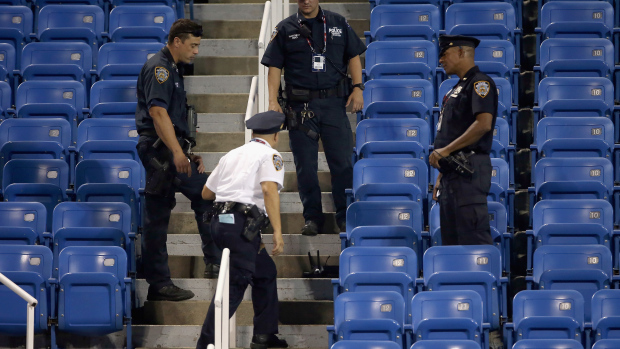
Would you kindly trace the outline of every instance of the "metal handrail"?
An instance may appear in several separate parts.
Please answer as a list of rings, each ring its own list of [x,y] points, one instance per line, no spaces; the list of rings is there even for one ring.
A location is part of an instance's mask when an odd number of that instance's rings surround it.
[[[214,299],[215,311],[215,349],[226,349],[230,348],[231,342],[235,342],[236,339],[230,340],[231,337],[236,338],[236,318],[234,317],[229,320],[229,292],[230,270],[230,250],[226,247],[222,253],[222,257],[220,265],[220,270]]]
[[[37,300],[1,273],[0,274],[0,282],[6,286],[12,291],[27,302],[27,322],[26,345],[26,349],[33,349],[34,339],[34,324],[35,308],[37,304]]]
[[[268,68],[262,65],[261,62],[267,45],[269,41],[268,31],[272,26],[273,16],[272,5],[272,1],[266,1],[263,14],[260,32],[258,40],[258,112],[263,112],[267,110],[268,106],[268,81],[267,76],[268,72]]]

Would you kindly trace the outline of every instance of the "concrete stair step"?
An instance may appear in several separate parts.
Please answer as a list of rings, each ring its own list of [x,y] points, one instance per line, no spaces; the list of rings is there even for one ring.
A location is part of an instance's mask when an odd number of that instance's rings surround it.
[[[187,103],[194,106],[197,113],[245,113],[247,107],[249,92],[249,85],[246,93],[229,93],[207,94],[187,94]]]
[[[248,39],[202,39],[197,57],[197,58],[206,57],[243,57],[252,56],[256,57],[258,52],[258,34],[256,38]],[[199,68],[199,64],[195,63],[195,69]],[[203,75],[199,73],[195,70],[195,75]]]
[[[314,251],[319,250],[323,253],[330,255],[336,255],[340,253],[340,240],[339,235],[327,235],[323,236],[319,239],[315,237],[300,235],[302,234],[289,234],[285,231],[283,235],[284,245],[284,255],[303,255],[310,251]],[[168,256],[203,256],[201,248],[201,237],[197,234],[169,234],[167,241]],[[266,249],[269,253],[273,247],[273,234],[262,234],[262,241],[266,244]]]
[[[245,133],[245,125],[244,123],[245,113],[198,113],[198,135],[200,138],[202,133]],[[357,116],[353,113],[347,113],[353,130],[355,129],[357,121]],[[201,142],[200,140],[198,146],[202,146]],[[249,91],[249,82],[247,88]],[[210,151],[210,148],[205,150]]]
[[[235,21],[242,20],[261,20],[264,8],[264,2],[258,3],[219,3],[211,1],[207,4],[194,4],[194,14],[196,19],[202,21],[218,21],[231,20]],[[370,15],[368,3],[362,2],[355,3],[329,2],[321,1],[321,6],[323,9],[333,11],[342,15],[349,19],[369,19]],[[291,3],[289,14],[294,14],[296,10],[297,4]]]
[[[252,75],[238,75],[234,76],[226,75],[218,75],[198,76],[186,76],[184,82],[186,91],[188,95],[218,94],[222,93],[229,94],[240,94],[249,93],[252,77]]]
[[[255,20],[203,20],[202,23],[204,31],[203,38],[206,39],[253,39],[258,37],[260,33],[261,19]],[[364,31],[368,31],[370,27],[369,19],[348,19],[348,23],[359,36],[363,35]],[[271,32],[273,28],[269,28]]]
[[[192,256],[170,256],[169,261],[170,272],[173,279],[203,279],[204,276],[205,264],[202,257]],[[310,263],[307,254],[303,255],[283,255],[272,257],[276,265],[278,272],[278,278],[299,278],[303,277],[303,272],[307,272],[311,270]],[[329,255],[321,253],[321,265],[334,266],[338,266],[340,253],[333,255]],[[323,235],[318,235],[313,239],[322,239]],[[312,254],[316,260],[316,250]]]
[[[226,154],[225,152],[196,152],[196,154],[201,156],[204,164],[207,171],[210,172],[216,167],[219,162],[220,158]],[[295,170],[295,166],[293,157],[292,153],[288,152],[281,152],[286,172],[291,172],[292,174]],[[318,172],[329,171],[324,152],[319,152],[318,157]]]
[[[282,301],[305,300],[303,301],[318,300],[332,300],[333,294],[331,279],[325,278],[314,278],[310,279],[304,278],[283,278],[277,280],[278,286],[278,299]],[[193,291],[196,296],[191,300],[196,301],[210,301],[214,295],[217,283],[217,279],[198,279],[174,279],[173,282],[179,287]],[[136,280],[136,295],[141,301],[138,306],[142,306],[147,297],[148,291],[148,283],[143,278]],[[244,295],[244,301],[251,301],[251,285]]]
[[[298,192],[289,192],[287,193],[280,193],[280,203],[281,213],[303,213],[303,206],[300,200]],[[172,212],[191,212],[191,202],[185,196],[180,193],[176,193],[176,205]],[[322,202],[323,212],[335,212],[331,193],[322,193]]]
[[[238,56],[229,55],[218,56],[202,57],[196,57],[194,65],[195,66],[194,74],[199,75],[250,75],[254,76],[258,74],[258,60],[257,55],[258,53],[256,45],[248,55]],[[257,44],[255,40],[253,44]],[[217,51],[216,54],[220,54]]]
[[[190,300],[181,302],[157,301],[146,301],[143,307],[135,309],[133,314],[134,324],[145,325],[202,325],[211,301],[198,301]],[[324,325],[333,324],[333,301],[285,301],[279,300],[279,322],[284,325]],[[251,301],[243,301],[237,310],[237,325],[253,325],[254,310]]]
[[[173,234],[198,234],[196,223],[193,212],[173,212],[169,224],[169,237]],[[301,229],[305,223],[304,219],[301,213],[281,213],[282,228],[285,234],[300,234]],[[338,234],[335,219],[335,215],[332,213],[325,213],[325,223],[323,229],[324,234]],[[324,235],[318,235],[321,237]]]

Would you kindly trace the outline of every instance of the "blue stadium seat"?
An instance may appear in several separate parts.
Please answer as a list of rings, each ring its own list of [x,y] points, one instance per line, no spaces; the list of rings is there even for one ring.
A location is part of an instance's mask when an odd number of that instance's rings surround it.
[[[334,326],[328,326],[328,346],[331,347],[333,343],[340,341],[357,340],[372,341],[379,340],[396,342],[401,349],[404,343],[405,327],[405,301],[399,293],[391,291],[382,291],[378,292],[346,292],[337,297],[334,302]]]
[[[574,339],[527,339],[523,340],[520,340],[511,348],[516,349],[583,349],[583,345],[578,341]]]
[[[44,246],[34,246],[0,245],[0,272],[37,300],[34,319],[34,329],[35,333],[45,332],[48,328],[47,323],[49,318],[52,314],[50,299],[53,295],[50,279],[52,272],[52,254],[50,249]],[[27,321],[26,302],[15,293],[0,283],[0,306],[3,310],[0,314],[0,333],[16,336],[24,337],[26,333]]]
[[[137,102],[137,85],[136,81],[130,80],[106,80],[93,83],[90,93],[90,113],[92,118],[135,118],[135,113]]]
[[[418,4],[414,5],[388,5],[378,6],[372,9],[370,17],[370,31],[364,33],[367,45],[375,41],[427,40],[436,43],[441,24],[441,17],[439,9],[436,6],[428,4]]]
[[[98,61],[97,74],[101,80],[136,80],[145,62],[153,55],[162,49],[164,44],[160,43],[148,42],[141,43],[137,42],[121,42],[117,43],[106,43],[100,47],[98,55]]]
[[[93,67],[97,67],[97,55],[99,47],[103,42],[102,34],[104,31],[104,12],[100,6],[90,5],[75,5],[60,4],[43,6],[38,14],[37,25],[37,39],[42,42],[59,41],[73,41],[84,42],[92,48]]]
[[[411,349],[480,349],[481,347],[477,342],[469,340],[422,340],[414,343],[411,347]]]
[[[502,159],[507,162],[508,162],[514,150],[514,144],[511,144],[510,141],[511,136],[510,127],[505,119],[501,118],[497,118],[495,124],[493,132],[493,139],[492,146],[490,154],[492,158],[498,158]]]
[[[484,342],[484,347],[489,347],[485,344],[488,339],[488,329],[483,329],[483,301],[478,293],[470,290],[453,290],[451,291],[443,291],[421,292],[415,295],[411,301],[412,317],[412,332],[414,341],[437,340],[471,340],[479,345]]]
[[[380,5],[384,5],[391,4],[389,5],[400,4],[410,5],[427,4],[431,4],[441,9],[442,7],[442,3],[447,0],[375,0],[369,0],[371,6],[371,10],[376,6]]]
[[[346,238],[341,238],[341,249],[343,250],[348,247],[354,246],[361,247],[366,247],[370,246],[381,247],[389,246],[406,247],[412,248],[415,251],[418,258],[418,266],[422,267],[422,259],[424,248],[422,238],[422,233],[414,231],[411,227],[403,226],[361,226],[354,229],[346,234]]]
[[[331,347],[331,349],[401,349],[401,346],[394,342],[388,341],[381,341],[359,340],[345,340],[334,343]]]
[[[595,293],[592,298],[591,318],[592,322],[592,328],[596,341],[607,339],[620,339],[620,290],[615,289],[613,290],[601,290]]]
[[[400,79],[404,79],[419,78],[428,80],[435,84],[436,68],[438,64],[437,49],[436,45],[429,41],[421,40],[413,41],[379,41],[369,44],[365,56],[365,65],[366,69],[364,73],[365,80],[369,80],[381,78]]]
[[[91,80],[91,76],[90,72],[93,67],[92,50],[88,45],[82,42],[34,42],[25,46],[22,53],[21,70],[21,74],[24,80],[28,81],[41,80],[71,80],[79,82],[86,88],[90,86]]]
[[[517,67],[520,62],[519,54],[515,56],[515,49],[513,44],[505,40],[482,40],[475,51],[475,61],[476,63],[482,71],[493,77],[511,77],[516,74],[518,75],[519,71]]]
[[[16,52],[15,47],[10,44],[0,42],[0,80],[7,83],[13,87],[14,82],[14,78],[16,66]],[[0,104],[0,116],[4,115],[4,109],[7,107],[3,104]]]
[[[404,119],[396,119],[388,118],[386,119],[368,119],[360,121],[356,129],[356,149],[354,150],[359,158],[411,158],[420,159],[426,161],[430,142],[430,135],[428,123],[421,119],[412,118]]]
[[[605,78],[591,77],[549,77],[541,80],[538,86],[536,99],[539,106],[534,106],[534,122],[536,125],[540,118],[545,117],[572,116],[585,116],[583,117],[602,116],[611,118],[614,104],[614,88],[611,80]]]
[[[431,247],[424,253],[423,264],[424,286],[426,290],[433,291],[468,290],[475,291],[480,294],[484,304],[483,318],[485,323],[489,325],[492,330],[500,328],[500,317],[507,318],[507,278],[502,276],[502,265],[500,252],[496,247],[489,245],[481,245],[479,246],[439,246]]]
[[[44,7],[50,5],[64,4],[67,5],[96,5],[101,7],[105,6],[104,0],[30,0],[34,6],[36,14]]]
[[[77,140],[79,144],[83,144],[88,141],[99,141],[118,140],[123,141],[127,140],[137,142],[139,137],[134,120],[126,119],[86,119],[79,125],[78,130]]]
[[[584,298],[580,293],[574,290],[525,290],[516,294],[513,301],[513,322],[504,324],[504,339],[509,349],[515,341],[531,339],[576,340],[582,343],[584,328]]]
[[[527,246],[528,258],[527,268],[530,270],[534,251],[538,248],[545,245],[603,245],[611,249],[611,237],[613,233],[614,224],[613,210],[611,204],[605,200],[543,200],[536,203],[531,214],[533,218],[532,230],[527,230],[528,241]]]
[[[115,246],[70,246],[62,250],[59,255],[58,286],[60,290],[58,300],[58,329],[67,333],[93,336],[102,335],[119,331],[126,325],[127,347],[131,348],[131,279],[127,278],[127,256],[124,250]]]
[[[132,140],[105,140],[100,141],[87,141],[81,144],[78,143],[77,147],[78,157],[78,162],[89,159],[127,159],[136,161],[140,161],[136,147],[136,142]]]
[[[109,0],[115,6],[131,5],[140,6],[144,6],[161,5],[170,7],[176,11],[175,16],[179,19],[185,17],[185,1],[183,0]]]
[[[364,118],[407,118],[416,117],[426,120],[430,127],[432,109],[435,103],[433,83],[420,79],[401,80],[389,79],[377,79],[369,81],[365,84],[364,97],[364,107],[363,112]]]
[[[584,299],[584,315],[587,322],[591,321],[591,301],[593,294],[599,290],[610,288],[613,274],[611,251],[607,247],[600,245],[546,245],[538,248],[534,251],[532,275],[526,277],[528,289],[535,288],[547,290],[575,290],[581,293]]]
[[[613,7],[610,3],[603,1],[550,1],[542,6],[538,14],[540,28],[536,28],[537,38],[537,46],[540,46],[542,40],[553,38],[604,38],[612,41],[614,25],[614,11]]]
[[[522,13],[522,0],[499,0],[500,1],[510,3],[515,9],[517,21],[517,25],[518,29],[523,27],[522,18],[523,14]],[[456,3],[480,2],[497,2],[498,0],[444,0],[445,3],[450,2],[453,4]]]
[[[508,209],[513,208],[514,197],[514,189],[510,184],[510,178],[509,173],[510,169],[508,163],[502,159],[496,158],[492,158],[491,161],[492,168],[491,179],[491,186],[489,191],[488,200],[501,203]]]
[[[116,7],[110,12],[109,23],[109,35],[113,42],[122,42],[126,41],[137,42],[155,42],[166,43],[169,29],[176,18],[175,12],[171,7],[154,5],[155,6],[135,6],[125,5]]]
[[[23,244],[34,245],[35,243],[43,245],[47,243],[48,234],[46,232],[47,213],[44,205],[37,202],[0,202],[0,240],[0,244]]]
[[[595,342],[591,349],[612,349],[619,348],[620,346],[620,339],[605,339]]]
[[[9,110],[11,107],[11,102],[12,98],[11,87],[7,82],[0,81],[0,119],[8,118],[9,114]]]
[[[422,206],[416,202],[401,201],[393,202],[374,202],[355,202],[350,205],[347,210],[347,232],[358,226],[395,225],[402,225],[411,227],[415,231],[422,231],[423,222],[422,213]]]
[[[21,52],[24,44],[31,42],[30,35],[33,31],[33,15],[32,11],[29,7],[16,5],[18,6],[0,6],[0,43],[9,43],[14,47],[17,54],[16,61],[19,65],[21,61]]]

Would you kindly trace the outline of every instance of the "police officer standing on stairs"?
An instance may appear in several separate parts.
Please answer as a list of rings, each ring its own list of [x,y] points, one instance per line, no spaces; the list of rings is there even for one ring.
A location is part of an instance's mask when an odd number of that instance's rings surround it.
[[[198,53],[202,32],[202,26],[187,19],[181,19],[174,22],[170,29],[167,45],[144,64],[137,82],[138,102],[136,112],[136,126],[140,136],[137,146],[138,153],[146,172],[144,223],[142,238],[142,257],[143,273],[149,285],[148,300],[158,300],[179,301],[192,298],[194,294],[190,291],[175,286],[171,281],[166,244],[168,226],[172,209],[176,206],[175,191],[179,191],[189,199],[197,221],[206,263],[219,264],[221,252],[212,241],[209,226],[202,221],[203,215],[213,203],[202,199],[201,194],[202,187],[207,178],[201,156],[192,154],[191,147],[196,141],[190,138],[190,126],[188,120],[183,78],[177,67],[177,63],[191,63]]]
[[[487,203],[487,196],[490,188],[492,167],[489,155],[491,148],[498,105],[498,95],[496,86],[492,78],[481,72],[474,62],[475,49],[480,41],[474,37],[441,35],[439,39],[439,62],[443,67],[447,75],[457,75],[460,79],[454,87],[443,98],[434,146],[434,151],[429,158],[429,163],[440,170],[434,189],[433,197],[440,202],[440,220],[442,245],[473,245],[492,244]],[[457,172],[449,164],[451,159],[456,159],[472,171]]]
[[[286,348],[289,344],[277,337],[279,313],[276,278],[277,272],[275,264],[267,253],[261,240],[261,232],[270,222],[273,228],[273,245],[272,254],[276,256],[283,252],[284,245],[281,226],[279,192],[283,186],[284,174],[284,167],[281,155],[275,148],[279,139],[278,132],[282,129],[285,117],[281,112],[269,111],[255,115],[246,121],[247,128],[253,130],[252,141],[227,153],[221,160],[207,181],[202,193],[203,198],[215,201],[213,209],[206,217],[210,221],[214,239],[219,247],[230,249],[230,284],[229,313],[231,317],[241,302],[247,286],[252,284],[252,299],[254,310],[254,333],[251,344],[251,349]],[[215,307],[212,299],[197,345],[197,349],[204,349],[215,341],[214,330],[215,321],[214,317]]]
[[[367,49],[342,15],[321,9],[318,0],[298,0],[298,12],[279,23],[274,31],[261,63],[268,67],[269,110],[282,111],[278,101],[278,92],[280,85],[281,70],[284,69],[287,101],[285,110],[289,130],[290,144],[296,167],[299,194],[304,207],[303,214],[305,223],[301,234],[313,236],[321,232],[324,221],[318,177],[318,139],[321,138],[331,176],[332,191],[338,226],[342,232],[346,227],[346,200],[345,189],[352,187],[352,164],[351,159],[353,140],[351,128],[345,108],[351,104],[354,113],[363,108],[362,66],[359,55]],[[352,81],[346,76],[347,65]]]

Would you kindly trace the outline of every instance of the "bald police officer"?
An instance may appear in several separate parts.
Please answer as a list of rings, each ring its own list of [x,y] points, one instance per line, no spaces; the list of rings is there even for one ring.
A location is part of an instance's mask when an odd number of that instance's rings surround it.
[[[361,110],[363,106],[362,68],[359,55],[367,49],[364,44],[341,15],[321,9],[318,0],[298,0],[298,12],[280,22],[273,32],[271,41],[260,63],[268,67],[269,110],[282,111],[277,101],[281,72],[283,68],[287,97],[287,106],[296,116],[298,126],[289,131],[290,145],[295,161],[300,197],[304,207],[303,214],[305,221],[302,234],[311,236],[321,232],[324,221],[318,177],[318,139],[321,138],[327,162],[330,169],[333,199],[336,210],[336,221],[342,232],[346,226],[346,200],[345,189],[352,187],[352,167],[351,156],[353,141],[351,128],[345,107],[351,105],[354,112]],[[352,88],[346,76],[347,66],[352,79]]]
[[[172,24],[167,45],[144,64],[137,82],[137,90],[138,102],[135,115],[137,131],[141,134],[136,148],[146,171],[144,222],[142,238],[142,262],[144,275],[149,285],[147,300],[158,300],[179,301],[192,298],[194,294],[188,290],[184,290],[174,285],[171,280],[166,246],[168,226],[172,209],[175,205],[175,191],[179,191],[191,200],[191,206],[195,213],[206,263],[212,267],[218,265],[221,258],[221,252],[213,242],[210,235],[209,228],[202,220],[203,215],[212,203],[201,198],[202,187],[207,178],[201,157],[191,153],[190,144],[195,141],[189,138],[189,127],[186,114],[186,96],[182,77],[177,64],[182,63],[191,63],[198,53],[202,32],[202,26],[187,19],[179,19]]]
[[[277,272],[275,264],[266,251],[259,232],[270,223],[273,228],[273,245],[272,254],[276,256],[283,252],[284,245],[281,225],[279,191],[283,188],[284,166],[282,156],[275,148],[279,139],[278,132],[282,129],[285,117],[281,112],[269,111],[255,115],[246,121],[247,128],[253,130],[251,142],[231,151],[221,158],[218,165],[209,177],[202,192],[203,199],[215,201],[213,210],[209,216],[214,240],[219,248],[230,248],[230,283],[229,314],[233,315],[242,300],[247,286],[252,284],[252,299],[254,310],[254,332],[251,345],[251,349],[286,348],[289,344],[277,337],[279,313],[276,278]],[[215,341],[214,330],[214,303],[212,299],[197,345],[197,349],[204,349]]]
[[[458,75],[459,81],[443,98],[434,146],[434,151],[429,158],[430,165],[440,170],[434,189],[433,197],[440,202],[440,215],[442,245],[471,245],[492,244],[487,203],[487,197],[491,182],[491,168],[490,153],[498,105],[498,97],[496,85],[489,76],[481,72],[474,62],[474,52],[479,43],[478,39],[471,37],[442,35],[439,39],[440,57],[439,61],[448,75]],[[469,178],[439,165],[442,158],[460,153],[470,163],[474,175]]]

